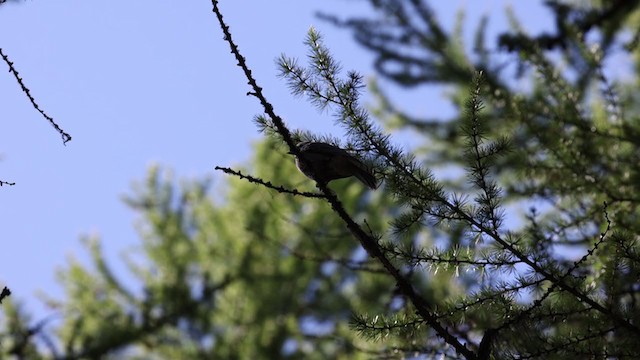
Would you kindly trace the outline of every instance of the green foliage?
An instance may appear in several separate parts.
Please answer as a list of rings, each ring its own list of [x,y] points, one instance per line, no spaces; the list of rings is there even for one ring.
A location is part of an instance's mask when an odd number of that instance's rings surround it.
[[[353,30],[359,43],[373,52],[381,79],[410,88],[432,83],[449,85],[450,99],[460,112],[450,119],[423,119],[405,114],[383,90],[382,81],[374,81],[372,89],[378,100],[373,112],[389,129],[411,130],[424,143],[413,153],[396,146],[389,132],[374,124],[361,102],[362,77],[354,72],[344,73],[317,31],[310,29],[305,43],[309,50],[308,66],[284,55],[279,60],[280,74],[294,92],[331,114],[346,136],[340,139],[298,131],[292,133],[295,140],[323,141],[344,147],[366,162],[384,182],[383,188],[371,193],[349,179],[338,180],[314,195],[313,181],[300,175],[283,144],[292,140],[270,105],[254,120],[268,138],[257,145],[251,165],[226,183],[221,197],[210,196],[208,181],[190,181],[177,186],[157,168],[150,169],[147,179],[126,202],[140,213],[141,260],[126,259],[134,284],[120,282],[103,258],[98,238],[85,240],[94,264],[88,268],[72,261],[60,274],[67,298],[49,301],[56,306],[61,318],[52,331],[32,321],[12,303],[3,308],[2,351],[24,357],[85,358],[362,358],[441,357],[479,359],[637,358],[640,329],[639,293],[640,263],[638,239],[640,114],[636,72],[625,82],[612,81],[606,74],[606,61],[614,49],[622,49],[638,67],[638,1],[606,2],[583,8],[561,0],[545,2],[556,18],[556,31],[535,35],[526,34],[511,13],[512,28],[498,37],[497,44],[514,66],[504,68],[486,38],[487,18],[480,22],[470,54],[462,42],[463,13],[450,34],[443,28],[426,2],[398,0],[370,1],[380,19],[325,19]],[[434,170],[444,168],[456,173],[444,182]],[[621,45],[620,32],[629,32],[631,40]]]
[[[495,335],[492,356],[500,358],[640,357],[632,340],[638,336],[638,263],[632,252],[637,252],[638,212],[637,150],[638,145],[637,69],[638,1],[604,2],[587,7],[561,1],[546,1],[557,27],[539,35],[527,35],[511,12],[512,30],[499,35],[497,45],[503,53],[490,50],[486,36],[486,18],[480,22],[471,52],[451,52],[451,44],[462,44],[460,22],[450,34],[443,28],[426,1],[370,1],[378,16],[343,20],[331,15],[324,18],[353,31],[358,42],[374,54],[376,68],[384,81],[410,87],[427,84],[450,86],[450,99],[461,111],[450,119],[421,118],[404,113],[384,91],[381,80],[375,81],[372,89],[379,99],[375,113],[391,129],[412,129],[424,139],[418,151],[425,167],[465,168],[467,177],[449,180],[446,190],[455,213],[435,212],[450,221],[461,217],[471,228],[447,235],[444,249],[411,249],[388,244],[387,249],[410,263],[427,264],[434,269],[483,267],[481,282],[476,281],[467,295],[452,299],[445,311],[454,323],[481,324],[467,330],[482,328]],[[606,74],[611,55],[623,46],[628,60],[636,61],[635,71],[623,81],[613,82]],[[468,94],[474,70],[484,73],[483,85]],[[418,212],[395,219],[399,228],[420,218]],[[529,207],[531,211],[517,223],[518,210]],[[632,33],[632,41],[624,40],[624,32]],[[456,208],[471,216],[466,218]]]
[[[224,198],[218,204],[208,195],[208,181],[185,182],[179,187],[158,168],[151,168],[147,178],[126,201],[141,214],[139,228],[142,244],[136,255],[143,255],[126,258],[130,273],[136,280],[126,286],[116,278],[103,258],[98,238],[85,240],[93,259],[94,268],[86,268],[74,260],[60,273],[67,299],[49,299],[62,317],[60,326],[56,322],[58,349],[66,358],[128,357],[135,358],[319,358],[358,358],[357,349],[363,345],[348,328],[352,309],[383,309],[389,303],[394,284],[382,275],[378,266],[363,257],[362,251],[322,202],[272,193],[247,182],[233,179],[226,185]],[[252,169],[255,174],[292,188],[309,186],[309,181],[295,170],[291,157],[277,150],[275,142],[267,141],[257,147]],[[334,189],[345,196],[345,204],[351,213],[367,218],[372,229],[380,230],[393,206],[392,200],[383,194],[368,195],[360,185],[347,181],[335,183]],[[30,320],[17,317],[12,306],[5,309],[10,328],[17,334],[26,333]],[[18,351],[25,356],[33,352],[33,344],[41,342],[40,333],[34,333]],[[3,341],[3,350],[11,349],[11,342]]]

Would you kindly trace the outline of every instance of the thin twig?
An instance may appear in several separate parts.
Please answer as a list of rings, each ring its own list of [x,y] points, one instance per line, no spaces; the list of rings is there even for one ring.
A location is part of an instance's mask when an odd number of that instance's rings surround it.
[[[0,180],[0,186],[6,185],[13,186],[15,185],[15,182],[11,182],[3,181]]]
[[[216,166],[214,170],[219,170],[232,175],[237,176],[241,179],[245,179],[252,183],[256,183],[277,191],[281,193],[284,193],[301,196],[312,198],[324,198],[325,196],[319,193],[306,192],[302,192],[295,189],[288,189],[282,186],[278,186],[274,185],[270,182],[248,175],[243,174],[239,171],[224,167]]]
[[[31,94],[29,90],[24,83],[17,70],[13,65],[14,63],[10,61],[7,55],[6,56],[0,47],[0,54],[5,62],[9,67],[9,71],[13,74],[21,88],[31,102],[33,106],[37,111],[41,113],[44,118],[48,120],[51,125],[55,128],[62,137],[63,143],[64,145],[73,138],[62,129],[59,126],[54,120],[54,119],[45,113],[36,102],[34,98]]]

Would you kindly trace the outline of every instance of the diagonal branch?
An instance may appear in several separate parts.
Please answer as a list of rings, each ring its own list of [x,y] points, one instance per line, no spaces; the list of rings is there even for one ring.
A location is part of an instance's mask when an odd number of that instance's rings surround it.
[[[10,61],[7,55],[6,56],[0,47],[0,55],[9,67],[9,71],[13,74],[16,79],[22,90],[26,95],[36,110],[41,113],[44,118],[48,120],[51,125],[55,128],[58,133],[62,136],[63,144],[65,144],[73,138],[61,128],[59,126],[54,120],[54,119],[45,113],[40,107],[37,103],[24,83],[17,70],[13,65],[13,62]]]
[[[415,307],[418,314],[433,328],[435,332],[449,344],[455,348],[458,353],[468,359],[476,359],[476,355],[462,343],[440,323],[426,300],[416,292],[411,283],[391,262],[381,250],[375,238],[363,230],[350,216],[346,211],[336,195],[332,193],[324,183],[316,183],[318,188],[325,196],[334,211],[344,222],[350,232],[358,239],[362,246],[372,258],[378,259],[390,275],[396,280],[399,291],[407,297]],[[222,15],[219,9],[217,0],[212,0],[213,10],[224,34],[224,39],[229,45],[232,53],[238,62],[238,66],[242,69],[253,91],[249,93],[257,98],[263,107],[265,112],[272,120],[278,132],[289,147],[293,155],[299,155],[299,151],[292,138],[290,132],[280,117],[276,115],[272,105],[266,99],[248,67],[244,58],[240,53],[237,45],[233,42],[229,28],[225,23]]]

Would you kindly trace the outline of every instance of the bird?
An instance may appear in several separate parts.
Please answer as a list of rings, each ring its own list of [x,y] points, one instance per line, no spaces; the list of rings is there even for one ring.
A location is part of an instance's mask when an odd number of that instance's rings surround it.
[[[297,168],[305,175],[310,178],[326,185],[330,181],[354,176],[371,189],[377,189],[377,182],[375,177],[371,171],[359,160],[341,148],[327,143],[321,142],[304,141],[297,144],[299,153],[295,160]]]

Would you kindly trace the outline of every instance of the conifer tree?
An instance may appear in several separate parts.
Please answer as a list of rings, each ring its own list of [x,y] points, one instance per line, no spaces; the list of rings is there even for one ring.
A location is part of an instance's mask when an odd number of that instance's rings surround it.
[[[141,213],[142,262],[127,262],[139,288],[123,285],[103,259],[98,239],[86,239],[95,265],[91,270],[73,262],[60,274],[68,298],[50,300],[61,318],[35,323],[12,301],[3,314],[2,351],[26,358],[357,358],[551,359],[584,358],[636,358],[640,357],[638,221],[638,151],[640,126],[636,94],[637,70],[626,81],[607,77],[607,60],[617,51],[638,66],[638,1],[607,1],[584,7],[568,2],[546,1],[556,20],[556,30],[528,36],[512,16],[512,28],[498,37],[499,53],[486,47],[486,20],[481,23],[471,55],[462,44],[461,24],[451,33],[444,29],[425,0],[370,0],[380,19],[322,17],[354,32],[356,40],[375,55],[379,76],[408,88],[425,84],[445,84],[454,89],[451,98],[460,111],[453,119],[421,119],[404,113],[380,85],[371,87],[378,99],[371,116],[361,101],[364,80],[354,71],[344,72],[316,30],[307,33],[308,65],[283,55],[279,61],[279,72],[294,92],[330,113],[345,132],[341,139],[290,129],[264,95],[214,0],[214,12],[232,52],[250,84],[250,92],[265,109],[255,122],[266,135],[248,169],[216,168],[230,175],[223,201],[210,199],[206,180],[175,184],[153,168],[144,184],[126,201]],[[347,179],[324,183],[305,178],[292,165],[301,140],[326,142],[346,149],[373,170],[383,184],[375,192]],[[415,151],[401,149],[388,129],[411,129],[425,144]],[[507,55],[517,66],[505,69],[497,57]],[[459,176],[440,177],[442,167]]]

